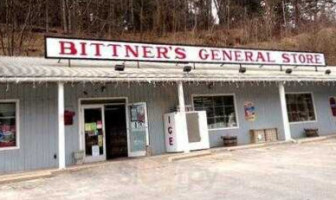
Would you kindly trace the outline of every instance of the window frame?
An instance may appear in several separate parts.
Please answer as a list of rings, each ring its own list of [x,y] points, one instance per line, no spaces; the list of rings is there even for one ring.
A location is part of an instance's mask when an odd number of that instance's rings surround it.
[[[213,129],[208,128],[209,131],[227,130],[235,129],[239,129],[239,122],[237,106],[236,98],[236,94],[234,93],[217,93],[213,94],[193,94],[191,95],[192,105],[193,110],[195,110],[196,112],[194,105],[194,98],[197,97],[210,97],[227,96],[231,96],[233,97],[233,101],[234,105],[233,105],[235,112],[236,125],[237,124],[235,127],[229,127],[215,128],[211,128]]]
[[[288,117],[289,112],[287,106],[287,98],[286,101],[286,106],[288,121],[290,125],[300,124],[307,123],[316,123],[318,122],[317,118],[317,114],[316,110],[315,101],[314,97],[313,92],[307,92],[304,91],[300,92],[286,92],[285,95],[290,94],[288,95],[295,94],[295,95],[302,94],[310,94],[312,99],[312,104],[314,109],[313,110],[315,118],[315,120],[299,121],[290,122],[289,119],[289,115]]]
[[[19,116],[19,99],[0,99],[0,104],[3,103],[15,103],[15,110],[16,132],[16,146],[12,147],[4,147],[0,148],[0,151],[15,150],[21,149],[20,148],[20,132],[19,127],[20,121]]]

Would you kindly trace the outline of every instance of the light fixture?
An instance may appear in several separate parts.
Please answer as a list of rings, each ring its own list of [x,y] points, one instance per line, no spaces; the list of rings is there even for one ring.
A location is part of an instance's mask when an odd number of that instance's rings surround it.
[[[326,76],[327,75],[331,74],[331,70],[329,69],[328,68],[325,72]]]
[[[285,73],[287,74],[291,74],[292,73],[292,69],[288,69],[290,68],[286,69]]]
[[[123,64],[116,64],[115,67],[115,71],[124,71],[125,67],[125,65]]]
[[[239,73],[245,73],[246,72],[246,68],[244,67],[240,67],[239,69]]]
[[[192,67],[190,65],[186,65],[185,67],[184,65],[183,72],[185,72],[189,73],[192,69]]]

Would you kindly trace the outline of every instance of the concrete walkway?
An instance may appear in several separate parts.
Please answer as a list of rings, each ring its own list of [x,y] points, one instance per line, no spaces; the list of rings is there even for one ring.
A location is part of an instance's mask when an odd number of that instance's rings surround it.
[[[331,138],[323,141],[312,141],[308,143],[278,145],[234,151],[222,151],[214,154],[171,162],[165,157],[154,157],[97,164],[89,168],[61,173],[52,177],[0,185],[0,199],[105,199],[216,199],[321,199],[336,199],[336,138]]]
[[[244,145],[231,147],[222,147],[214,148],[207,150],[197,151],[185,154],[178,153],[172,154],[168,154],[151,157],[150,159],[159,162],[163,163],[167,161],[171,162],[188,159],[211,155],[227,151],[234,151],[247,149],[258,148],[263,148],[276,145],[289,144],[293,143],[300,144],[304,143],[320,141],[336,138],[336,134],[331,134],[331,135],[309,138],[303,138],[287,141],[281,141],[269,143],[253,144]],[[62,173],[73,172],[77,171],[91,168],[95,168],[102,165],[107,165],[116,164],[116,162],[122,162],[126,159],[121,159],[119,160],[107,161],[95,163],[73,166],[68,167],[66,170],[50,169],[39,170],[26,172],[17,173],[13,173],[5,175],[0,175],[0,184],[4,184],[40,178],[44,178],[51,177],[58,174]],[[142,157],[137,159],[143,159]]]

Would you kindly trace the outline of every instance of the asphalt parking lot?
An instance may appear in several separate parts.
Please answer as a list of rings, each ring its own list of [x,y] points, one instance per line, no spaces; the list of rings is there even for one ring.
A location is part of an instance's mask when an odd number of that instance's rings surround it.
[[[324,141],[301,144],[287,144],[255,149],[249,149],[215,154],[210,156],[172,162],[168,162],[166,158],[156,157],[105,163],[92,168],[74,172],[63,173],[53,177],[0,185],[0,200],[9,199],[92,199],[189,199],[195,200],[200,199],[296,199],[309,200],[316,199],[336,199],[336,138]]]

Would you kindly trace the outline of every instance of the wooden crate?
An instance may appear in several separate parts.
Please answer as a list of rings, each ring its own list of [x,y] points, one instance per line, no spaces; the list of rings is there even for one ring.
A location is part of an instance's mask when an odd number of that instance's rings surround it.
[[[266,142],[265,134],[264,129],[260,129],[256,130],[256,129],[254,130],[250,130],[250,135],[252,143],[262,143]]]
[[[278,135],[277,130],[276,128],[272,128],[270,129],[265,129],[265,134],[266,142],[273,142],[278,141]]]
[[[267,129],[254,129],[250,130],[250,135],[252,144],[253,143],[258,143],[273,142],[278,141],[278,133],[276,128],[269,128]]]

